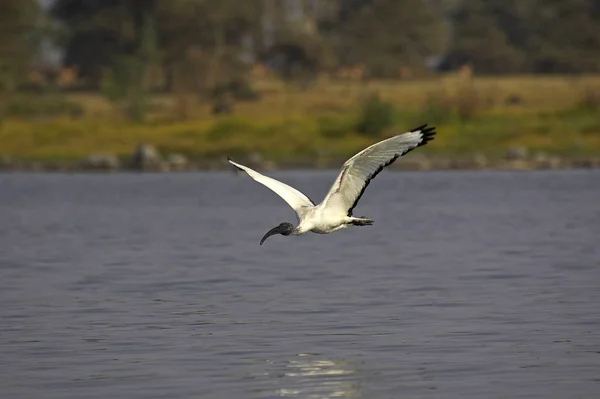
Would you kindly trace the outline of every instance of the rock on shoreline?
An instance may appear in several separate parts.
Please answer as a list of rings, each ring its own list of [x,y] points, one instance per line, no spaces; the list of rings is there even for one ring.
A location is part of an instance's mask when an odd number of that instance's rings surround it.
[[[92,154],[83,161],[75,162],[54,162],[6,160],[0,161],[0,172],[105,172],[105,173],[138,171],[143,172],[161,172],[212,171],[234,171],[222,161],[189,162],[185,157],[176,154],[168,156],[164,161],[143,168],[135,167],[109,154]],[[489,160],[479,156],[425,158],[409,161],[408,159],[397,162],[390,166],[391,170],[415,171],[438,170],[523,170],[600,169],[600,157],[571,159],[554,157],[550,158],[519,160]],[[309,162],[277,163],[269,161],[251,166],[261,171],[304,169],[312,169],[319,170],[328,169],[337,170],[343,162],[321,162],[317,165]]]
[[[232,170],[226,159],[211,159],[192,161],[181,153],[169,153],[164,156],[153,146],[142,143],[136,147],[129,157],[121,158],[114,154],[106,153],[97,153],[91,154],[81,161],[30,161],[20,160],[0,155],[0,171],[13,171],[50,172],[54,171],[73,172],[116,172],[121,171],[168,172],[223,170]],[[397,170],[529,170],[552,169],[589,169],[600,168],[600,156],[586,157],[560,157],[539,152],[531,154],[526,148],[510,148],[502,158],[491,158],[481,154],[446,156],[427,156],[423,154],[413,154],[394,163],[390,168]],[[327,159],[320,156],[318,160],[292,161],[277,163],[266,159],[257,154],[251,154],[244,157],[240,157],[239,161],[259,170],[298,169],[339,169],[345,159]]]

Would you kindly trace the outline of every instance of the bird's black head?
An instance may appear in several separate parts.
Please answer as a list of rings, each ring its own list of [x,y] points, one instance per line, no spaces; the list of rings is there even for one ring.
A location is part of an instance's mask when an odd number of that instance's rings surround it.
[[[289,235],[293,232],[294,228],[292,224],[287,222],[283,222],[266,233],[265,235],[260,242],[261,246],[267,238],[273,235],[277,234],[281,234],[285,236]]]

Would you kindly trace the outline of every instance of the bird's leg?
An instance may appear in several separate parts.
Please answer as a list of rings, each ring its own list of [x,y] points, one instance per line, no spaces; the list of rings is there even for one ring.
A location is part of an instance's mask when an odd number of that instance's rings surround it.
[[[353,225],[358,226],[366,226],[371,225],[375,222],[373,220],[363,217],[357,217],[359,218],[353,217],[351,217],[351,221],[349,222]]]

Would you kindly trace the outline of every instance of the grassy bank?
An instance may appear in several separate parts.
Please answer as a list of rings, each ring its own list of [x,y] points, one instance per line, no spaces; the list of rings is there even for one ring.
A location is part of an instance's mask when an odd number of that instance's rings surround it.
[[[600,77],[593,76],[580,78],[555,77],[462,78],[455,76],[408,82],[336,83],[320,82],[307,91],[289,87],[277,81],[269,80],[254,82],[261,96],[260,101],[235,104],[235,116],[211,116],[209,106],[193,97],[187,104],[189,117],[186,121],[177,120],[179,103],[171,96],[156,96],[147,122],[139,124],[127,122],[98,94],[68,94],[61,97],[71,104],[77,104],[81,109],[62,115],[58,112],[51,116],[36,115],[35,109],[6,117],[0,126],[0,156],[26,160],[51,161],[74,161],[95,153],[108,153],[127,158],[139,142],[147,143],[157,147],[161,153],[181,153],[192,159],[216,159],[229,155],[243,159],[254,153],[274,162],[332,161],[345,158],[373,141],[427,123],[438,127],[438,138],[422,153],[434,156],[462,156],[479,153],[493,159],[503,157],[509,148],[524,147],[531,153],[541,152],[569,157],[600,156]],[[375,131],[361,128],[367,119],[377,124],[379,109],[372,115],[365,115],[365,99],[373,92],[378,93],[382,103],[392,104],[390,123]]]

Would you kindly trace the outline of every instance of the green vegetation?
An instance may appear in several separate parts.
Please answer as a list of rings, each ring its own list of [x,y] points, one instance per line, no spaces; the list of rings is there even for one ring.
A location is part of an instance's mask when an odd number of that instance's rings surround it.
[[[119,156],[129,156],[137,143],[144,142],[157,146],[160,151],[182,153],[197,159],[219,159],[227,155],[243,157],[256,153],[276,162],[310,162],[318,155],[337,162],[380,138],[426,123],[438,126],[439,136],[427,149],[427,154],[445,156],[481,154],[494,158],[503,156],[508,148],[523,146],[533,151],[572,156],[600,155],[600,117],[593,93],[600,83],[600,77],[587,77],[576,83],[564,77],[516,77],[501,79],[476,78],[467,79],[449,76],[443,79],[405,82],[372,82],[367,89],[380,94],[363,101],[364,85],[322,84],[310,90],[297,89],[292,93],[277,81],[255,82],[263,100],[239,104],[236,116],[211,116],[208,104],[198,101],[193,109],[196,117],[182,122],[174,121],[170,115],[175,99],[167,96],[153,98],[160,104],[144,123],[133,123],[123,118],[99,95],[70,94],[62,99],[63,103],[82,106],[85,112],[74,112],[68,105],[60,117],[8,118],[0,130],[0,155],[24,159],[51,160],[78,160],[92,153],[113,153]],[[41,114],[45,114],[45,101],[38,99]]]
[[[360,116],[356,128],[358,132],[366,136],[378,137],[384,130],[391,128],[394,124],[394,106],[391,102],[381,100],[379,96],[375,94],[368,97],[361,105]]]
[[[127,157],[140,142],[157,147],[162,153],[180,153],[206,163],[229,155],[297,164],[312,161],[321,166],[346,157],[374,141],[423,124],[437,125],[440,135],[421,153],[452,158],[499,158],[510,152],[544,159],[543,153],[574,157],[600,156],[600,3],[595,0],[274,0],[175,0],[53,1],[47,10],[36,0],[5,0],[0,3],[0,166],[16,160],[77,161],[92,154],[109,155],[111,165],[117,157]],[[51,45],[65,53],[61,62],[47,60]]]

